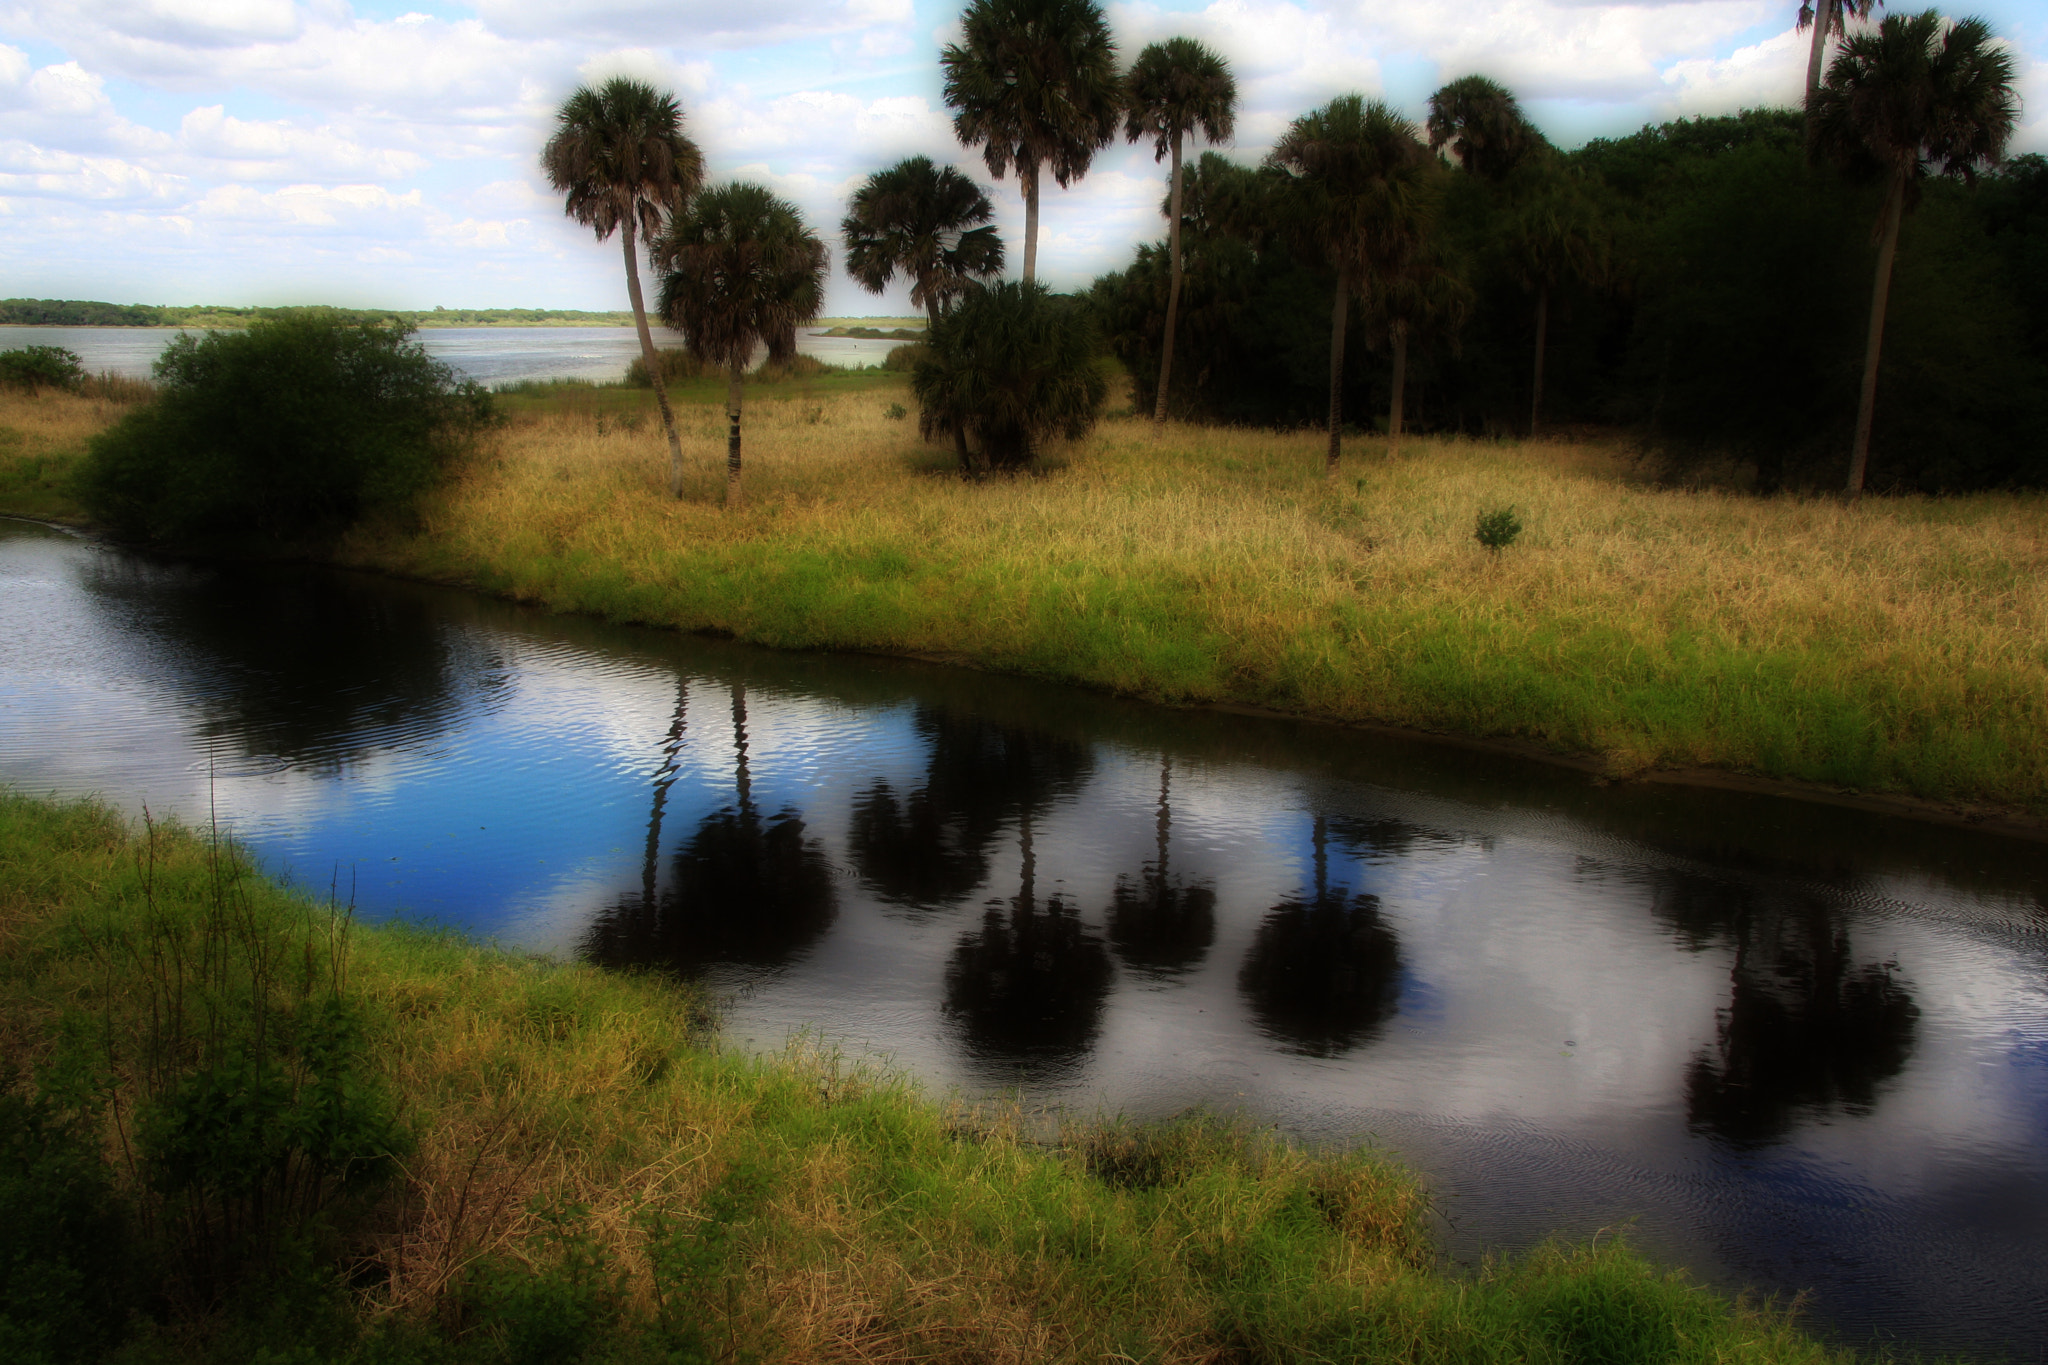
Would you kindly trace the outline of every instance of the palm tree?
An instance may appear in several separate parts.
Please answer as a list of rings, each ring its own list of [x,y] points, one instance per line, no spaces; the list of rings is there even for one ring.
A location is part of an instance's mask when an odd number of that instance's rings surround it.
[[[1805,139],[1810,154],[1814,147],[1816,125],[1814,111],[1823,69],[1827,43],[1830,38],[1844,36],[1847,18],[1866,19],[1884,0],[1819,0],[1818,10],[1813,0],[1803,0],[1798,17],[1797,31],[1813,29],[1805,87]]]
[[[1049,168],[1062,188],[1086,174],[1095,152],[1113,141],[1121,103],[1121,87],[1115,69],[1115,47],[1101,8],[1092,0],[972,0],[962,17],[963,43],[947,45],[942,53],[945,103],[955,110],[955,132],[964,145],[982,144],[985,163],[998,180],[1016,167],[1026,211],[1023,280],[1035,280],[1040,170]]]
[[[1183,142],[1190,133],[1199,131],[1210,144],[1228,140],[1234,135],[1235,83],[1226,61],[1192,39],[1178,37],[1145,47],[1125,79],[1126,135],[1134,143],[1149,135],[1155,139],[1155,162],[1170,155],[1169,232],[1170,278],[1165,331],[1154,416],[1155,430],[1164,424],[1183,272],[1182,239]]]
[[[1271,152],[1269,163],[1294,177],[1287,226],[1300,248],[1337,274],[1332,320],[1327,475],[1334,477],[1341,455],[1342,384],[1345,334],[1349,303],[1354,295],[1364,298],[1384,268],[1414,241],[1432,202],[1429,157],[1413,125],[1382,103],[1350,94],[1296,120]]]
[[[1867,335],[1865,362],[1847,489],[1852,498],[1860,496],[1867,466],[1882,336],[1892,268],[1903,214],[1918,203],[1920,180],[1931,170],[1973,184],[1978,168],[2000,160],[2019,115],[2011,52],[1995,43],[1987,23],[1974,17],[1949,25],[1932,9],[1915,16],[1887,16],[1877,30],[1851,36],[1831,65],[1815,105],[1817,148],[1850,171],[1883,181],[1885,194],[1877,231],[1879,249]]]
[[[1392,355],[1391,396],[1388,423],[1390,456],[1398,456],[1403,433],[1408,344],[1413,334],[1452,333],[1462,326],[1473,305],[1473,291],[1465,279],[1452,267],[1435,241],[1421,236],[1384,275],[1371,307],[1376,323],[1384,323]]]
[[[558,111],[556,131],[542,151],[541,162],[553,188],[566,194],[566,215],[593,229],[599,242],[621,230],[629,293],[644,362],[656,396],[671,452],[671,495],[681,497],[683,468],[681,444],[646,316],[638,268],[635,236],[651,242],[666,220],[681,212],[703,182],[703,162],[698,147],[683,134],[681,110],[674,96],[625,77],[614,77],[596,90],[579,87]]]
[[[913,156],[871,176],[854,195],[842,225],[848,275],[873,293],[882,294],[900,269],[911,280],[911,303],[925,309],[930,327],[936,327],[940,316],[973,281],[998,277],[1005,263],[1002,242],[990,222],[994,211],[985,193],[953,167],[938,167],[926,156]]]
[[[912,372],[912,388],[920,406],[920,433],[927,441],[942,432],[951,433],[965,473],[971,465],[970,435],[985,464],[1012,470],[1028,462],[1047,438],[1081,439],[1093,426],[1107,392],[1107,382],[1095,362],[1100,350],[1090,315],[1075,300],[1052,295],[1042,284],[1001,282],[976,292],[932,329],[929,356],[918,361]]]
[[[1431,95],[1427,120],[1430,149],[1437,152],[1449,144],[1462,169],[1498,186],[1545,143],[1542,137],[1525,119],[1512,92],[1485,76],[1471,75],[1451,81]]]
[[[1528,159],[1509,183],[1510,204],[1501,244],[1509,267],[1535,296],[1534,349],[1529,435],[1533,438],[1539,433],[1547,341],[1549,303],[1552,290],[1572,279],[1597,283],[1606,278],[1611,246],[1610,236],[1583,177],[1546,152]]]
[[[741,405],[744,373],[757,347],[815,319],[821,310],[828,255],[822,242],[805,226],[797,209],[761,186],[734,182],[700,193],[685,215],[674,220],[654,245],[654,261],[663,274],[658,304],[663,317],[686,335],[692,354],[728,370],[728,505],[737,505],[741,497]]]

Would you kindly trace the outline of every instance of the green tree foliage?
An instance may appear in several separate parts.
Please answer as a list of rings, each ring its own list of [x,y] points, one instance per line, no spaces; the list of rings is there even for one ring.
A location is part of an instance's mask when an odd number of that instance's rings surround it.
[[[870,292],[883,293],[899,270],[911,280],[911,303],[926,310],[929,325],[976,282],[999,277],[1005,261],[1001,239],[992,226],[993,208],[985,194],[954,167],[938,167],[928,157],[913,156],[870,176],[851,200],[842,227],[848,274]]]
[[[1226,61],[1190,38],[1178,37],[1145,47],[1125,79],[1126,135],[1133,143],[1150,136],[1154,141],[1155,161],[1170,157],[1170,190],[1164,209],[1169,221],[1170,279],[1163,341],[1154,408],[1155,426],[1165,419],[1183,273],[1182,243],[1183,153],[1186,137],[1199,132],[1211,143],[1229,140],[1233,135],[1237,88]]]
[[[352,321],[318,310],[256,320],[245,333],[180,334],[154,365],[159,397],[94,438],[81,473],[81,491],[92,516],[127,536],[158,543],[222,540],[296,542],[338,533],[370,513],[402,510],[434,482],[493,416],[490,395],[426,354],[404,325]]]
[[[1471,75],[1451,81],[1432,94],[1426,123],[1432,152],[1448,147],[1461,169],[1491,183],[1501,183],[1534,154],[1546,147],[1543,139],[1523,115],[1514,94],[1485,76]]]
[[[33,345],[28,347],[0,352],[0,388],[11,388],[33,392],[43,387],[75,392],[83,387],[86,376],[81,357],[66,348],[49,345]]]
[[[1112,142],[1122,108],[1122,87],[1115,69],[1116,49],[1101,8],[1092,0],[972,0],[962,17],[962,42],[943,48],[944,102],[955,111],[954,128],[963,146],[981,145],[989,172],[999,180],[1015,167],[1026,209],[1023,279],[1035,280],[1040,172],[1048,169],[1063,188],[1086,174],[1095,152]]]
[[[1810,110],[1816,148],[1853,175],[1883,184],[1884,193],[1861,388],[1847,486],[1852,496],[1862,491],[1868,459],[1887,303],[1903,214],[1919,202],[1921,181],[1932,170],[1947,177],[1974,183],[1979,168],[2000,160],[2018,117],[2014,62],[2009,50],[1994,44],[1988,25],[1974,18],[1947,25],[1932,8],[1916,16],[1888,16],[1875,32],[1851,36],[1831,66]]]
[[[673,220],[653,247],[656,266],[662,273],[658,304],[662,317],[687,336],[690,353],[728,374],[728,504],[738,504],[741,494],[741,410],[744,375],[756,349],[773,342],[820,315],[828,256],[822,241],[803,223],[799,210],[761,186],[736,181],[701,193],[685,214]]]
[[[926,439],[950,432],[965,470],[975,456],[996,469],[1015,469],[1030,461],[1048,438],[1078,439],[1091,430],[1107,394],[1107,381],[1096,362],[1097,336],[1090,312],[1075,299],[1053,295],[1040,284],[1003,282],[969,296],[933,329],[928,356],[915,363],[911,383],[920,407],[920,431]]]
[[[1813,116],[1829,41],[1845,36],[1847,18],[1866,19],[1884,0],[1802,0],[1797,23],[1798,31],[1812,31],[1804,94],[1806,145],[1811,148],[1815,139],[1816,126]]]
[[[1341,455],[1343,378],[1348,306],[1353,298],[1369,298],[1385,277],[1419,249],[1428,232],[1438,193],[1432,162],[1414,127],[1381,102],[1344,95],[1294,122],[1273,149],[1268,163],[1291,176],[1287,192],[1279,196],[1281,229],[1302,255],[1335,273],[1336,285],[1330,325],[1327,470],[1333,477]]]
[[[667,220],[679,214],[703,182],[703,161],[697,146],[684,135],[682,113],[674,96],[625,77],[614,77],[596,90],[579,87],[558,111],[556,131],[542,151],[541,162],[553,188],[566,194],[565,213],[576,221],[592,228],[600,242],[620,231],[630,298],[644,366],[656,395],[670,449],[672,495],[682,495],[683,459],[679,435],[661,378],[662,374],[646,316],[639,275],[636,239],[651,242]]]

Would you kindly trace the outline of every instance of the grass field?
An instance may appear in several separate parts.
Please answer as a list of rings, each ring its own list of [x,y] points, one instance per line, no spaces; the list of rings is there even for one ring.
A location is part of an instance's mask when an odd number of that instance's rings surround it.
[[[1117,416],[1025,478],[962,482],[947,451],[921,444],[902,378],[871,371],[747,388],[744,505],[722,507],[725,430],[719,381],[682,384],[675,393],[692,470],[683,500],[666,497],[664,446],[649,392],[572,386],[504,395],[510,425],[410,526],[360,532],[341,551],[353,563],[477,586],[552,607],[787,646],[920,654],[1177,703],[1224,702],[1519,742],[1596,760],[1616,777],[1689,766],[2048,816],[2048,499],[2036,493],[1837,501],[1654,487],[1612,442],[1485,443],[1411,438],[1396,460],[1376,437],[1351,441],[1340,479],[1323,479],[1318,434],[1168,426]],[[71,454],[114,409],[77,399],[0,397],[0,509],[63,517],[62,473]],[[1477,517],[1510,506],[1527,529],[1497,555],[1474,540]]]
[[[0,1343],[9,1359],[245,1362],[1126,1361],[1813,1362],[1837,1360],[1781,1315],[1736,1304],[1653,1268],[1619,1245],[1555,1246],[1470,1273],[1444,1267],[1432,1248],[1427,1200],[1410,1175],[1368,1153],[1308,1155],[1259,1132],[1199,1118],[1155,1129],[1073,1125],[1034,1141],[1016,1114],[938,1104],[899,1081],[799,1051],[767,1061],[719,1052],[690,993],[659,980],[536,961],[401,927],[343,929],[323,907],[261,880],[232,851],[176,828],[133,832],[105,808],[0,795],[0,1176]],[[208,1159],[179,1159],[195,1129]],[[224,1076],[240,1108],[217,1108]]]
[[[1035,476],[963,483],[946,451],[921,445],[901,390],[757,389],[745,419],[746,503],[721,507],[724,422],[709,397],[680,409],[695,470],[681,502],[663,497],[660,434],[578,394],[530,400],[492,452],[432,503],[419,530],[359,536],[348,551],[357,562],[467,583],[558,608],[794,646],[919,653],[1173,702],[1227,702],[1536,743],[1562,753],[1598,755],[1616,776],[1684,765],[2048,813],[2048,500],[2036,494],[1841,502],[1651,487],[1612,443],[1409,441],[1397,460],[1375,438],[1352,441],[1340,479],[1322,478],[1319,435],[1172,426],[1156,441],[1146,421],[1114,417]],[[1512,506],[1527,529],[1498,555],[1473,538],[1479,513]]]

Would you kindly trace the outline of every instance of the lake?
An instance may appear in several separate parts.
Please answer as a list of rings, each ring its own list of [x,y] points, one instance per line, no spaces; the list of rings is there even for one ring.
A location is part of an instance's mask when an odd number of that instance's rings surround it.
[[[779,652],[532,611],[460,592],[316,569],[209,567],[134,555],[34,523],[0,520],[0,779],[28,792],[101,793],[128,811],[220,820],[274,871],[355,902],[361,916],[426,918],[526,949],[686,973],[708,984],[733,1044],[774,1051],[800,1033],[967,1095],[1019,1094],[1028,1105],[1161,1118],[1195,1106],[1248,1115],[1313,1144],[1379,1143],[1425,1173],[1457,1258],[1623,1228],[1644,1251],[1716,1285],[1808,1299],[1809,1320],[1846,1341],[2042,1357],[2048,1302],[2048,845],[1786,799],[1680,787],[1611,785],[1534,761],[1302,722],[1140,705],[1086,692],[904,661]]]
[[[414,334],[426,351],[467,378],[489,386],[532,379],[570,378],[601,382],[621,379],[640,353],[636,330],[630,327],[475,327],[471,328],[422,328]],[[80,356],[89,372],[109,371],[132,378],[148,379],[155,359],[180,329],[164,328],[0,326],[0,351],[35,345],[64,346]],[[822,328],[799,331],[797,351],[839,366],[880,365],[897,342],[825,336]],[[670,348],[682,344],[674,334],[656,329],[656,345]]]

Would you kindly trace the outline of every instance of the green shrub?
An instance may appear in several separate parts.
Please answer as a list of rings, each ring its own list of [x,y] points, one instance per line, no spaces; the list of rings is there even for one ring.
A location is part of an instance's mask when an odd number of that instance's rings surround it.
[[[964,460],[972,444],[987,463],[997,468],[1016,468],[1030,461],[1043,441],[1056,436],[1076,441],[1093,428],[1107,395],[1108,381],[1096,363],[1097,337],[1089,312],[1074,299],[1051,294],[1043,285],[1003,282],[970,294],[933,329],[928,355],[915,363],[911,385],[920,405],[920,431],[928,439],[941,432],[953,434]]]
[[[155,363],[158,397],[92,440],[79,488],[89,513],[125,535],[151,542],[254,538],[288,542],[333,535],[371,512],[401,510],[438,479],[476,433],[493,420],[491,396],[426,354],[403,323],[352,320],[321,309],[256,319],[246,331],[180,335]]]
[[[66,348],[44,345],[34,345],[25,348],[0,352],[0,387],[20,389],[32,392],[41,388],[53,388],[76,392],[84,387],[86,376],[81,357]]]
[[[1515,540],[1523,528],[1521,522],[1512,508],[1504,507],[1480,513],[1476,519],[1474,534],[1479,543],[1490,551],[1497,553]]]
[[[126,1221],[116,1201],[110,1171],[88,1126],[62,1112],[45,1097],[11,1093],[6,1076],[0,1076],[0,1358],[25,1364],[95,1359],[121,1336],[132,1282]]]
[[[716,367],[684,349],[658,349],[656,353],[664,386],[716,374]],[[628,368],[625,381],[628,387],[647,389],[652,387],[644,357],[633,359]]]
[[[931,355],[930,347],[921,341],[891,347],[880,366],[886,371],[906,373],[912,371],[917,363]]]

